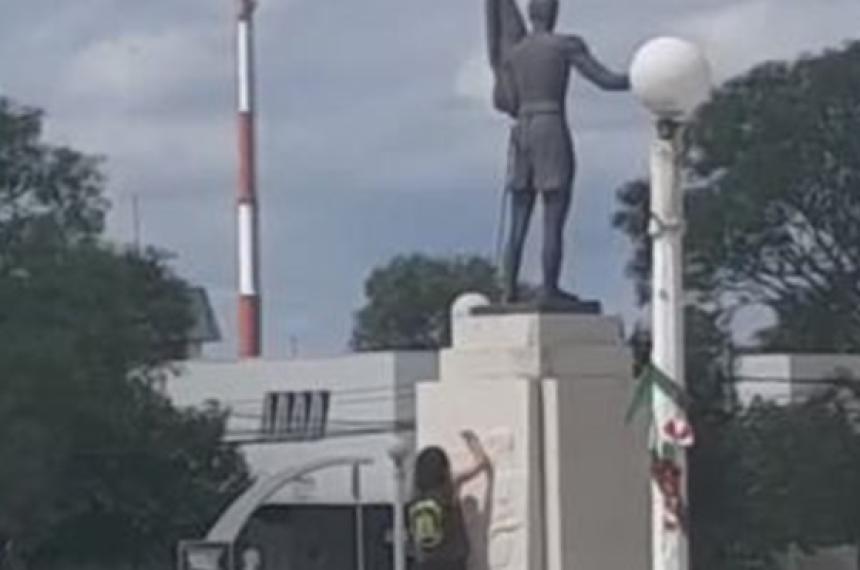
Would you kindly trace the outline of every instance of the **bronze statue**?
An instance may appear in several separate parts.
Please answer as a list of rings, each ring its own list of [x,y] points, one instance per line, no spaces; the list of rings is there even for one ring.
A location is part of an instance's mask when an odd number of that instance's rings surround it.
[[[573,143],[566,117],[565,103],[571,67],[604,90],[629,90],[628,76],[611,72],[592,56],[585,42],[579,36],[558,34],[554,31],[558,10],[558,0],[531,0],[527,10],[532,30],[527,32],[525,22],[514,0],[486,0],[488,53],[495,80],[493,99],[495,107],[515,119],[510,138],[507,188],[511,197],[511,224],[504,264],[504,302],[511,303],[518,301],[518,279],[524,245],[537,194],[542,195],[544,208],[542,301],[576,301],[576,297],[563,291],[559,286],[563,248],[563,234],[571,200],[575,166]]]

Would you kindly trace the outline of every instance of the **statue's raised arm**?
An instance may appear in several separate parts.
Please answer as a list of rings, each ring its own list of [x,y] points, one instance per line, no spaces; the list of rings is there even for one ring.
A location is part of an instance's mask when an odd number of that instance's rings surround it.
[[[489,63],[493,69],[497,69],[501,64],[503,58],[510,49],[525,37],[527,31],[525,21],[517,5],[515,0],[486,0],[487,41]]]
[[[516,116],[517,100],[513,85],[504,68],[505,59],[512,48],[520,42],[527,34],[527,30],[524,18],[517,5],[515,0],[486,0],[486,6],[487,50],[489,63],[493,71],[494,81],[493,97],[494,105],[497,109],[512,116]]]

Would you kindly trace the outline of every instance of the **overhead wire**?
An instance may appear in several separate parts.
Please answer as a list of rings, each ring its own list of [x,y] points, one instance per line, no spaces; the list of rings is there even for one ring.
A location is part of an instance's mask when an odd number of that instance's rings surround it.
[[[415,385],[409,384],[401,384],[393,385],[389,384],[387,385],[379,385],[374,387],[339,389],[327,389],[324,387],[310,388],[276,389],[266,390],[266,393],[296,392],[294,393],[322,391],[331,393],[332,397],[337,396],[340,402],[349,401],[356,399],[362,400],[371,398],[370,394],[374,394],[379,393],[384,394],[392,392],[396,394],[404,392],[414,393],[415,389]],[[224,406],[251,404],[258,404],[263,401],[259,396],[255,398],[229,399],[223,399],[211,398]],[[345,399],[343,395],[351,396]]]
[[[259,412],[239,411],[231,408],[230,403],[240,402],[262,407],[265,402],[265,396],[256,399],[228,400],[219,402],[226,405],[230,418],[235,418],[247,426],[249,422],[259,422],[258,426],[251,428],[234,427],[226,431],[224,440],[226,444],[247,445],[297,443],[305,443],[327,439],[388,434],[414,430],[414,422],[398,420],[390,417],[373,417],[360,419],[339,417],[329,417],[320,435],[306,433],[274,432],[266,430],[262,425],[265,415],[261,408]],[[370,387],[352,388],[333,390],[316,390],[330,392],[330,409],[341,410],[345,407],[364,407],[374,404],[396,404],[413,401],[416,395],[416,387],[410,384],[389,384]],[[284,392],[314,392],[315,390],[284,390]]]

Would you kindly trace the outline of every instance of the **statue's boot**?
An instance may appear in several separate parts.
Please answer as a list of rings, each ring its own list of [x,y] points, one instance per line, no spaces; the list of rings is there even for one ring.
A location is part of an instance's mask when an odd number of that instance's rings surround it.
[[[556,287],[557,288],[545,288],[542,290],[538,299],[541,304],[566,305],[575,305],[581,303],[581,299],[577,296],[573,294]]]
[[[520,301],[520,297],[519,293],[516,289],[510,290],[506,290],[503,292],[501,300],[502,304],[509,305],[518,303]]]

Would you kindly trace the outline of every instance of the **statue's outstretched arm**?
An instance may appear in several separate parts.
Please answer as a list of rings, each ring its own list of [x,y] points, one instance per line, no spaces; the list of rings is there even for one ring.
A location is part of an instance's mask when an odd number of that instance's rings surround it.
[[[581,38],[574,36],[565,37],[570,64],[577,69],[582,75],[602,89],[614,91],[624,91],[630,89],[629,75],[615,73],[607,68],[592,55],[587,45]]]

